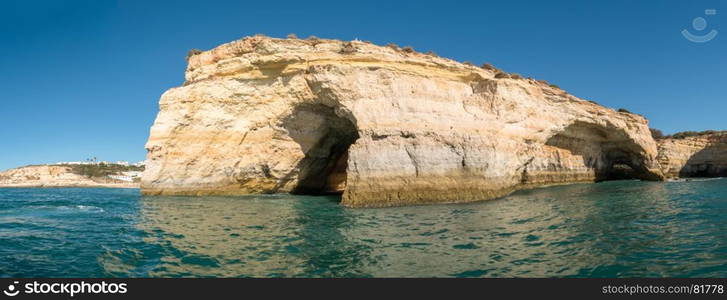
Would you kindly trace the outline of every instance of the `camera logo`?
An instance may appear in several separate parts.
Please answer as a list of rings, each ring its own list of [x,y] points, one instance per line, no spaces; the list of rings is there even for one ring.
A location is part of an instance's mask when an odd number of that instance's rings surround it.
[[[18,295],[20,291],[18,289],[15,285],[19,284],[19,282],[18,281],[14,281],[12,285],[11,283],[7,288],[7,289],[3,291],[6,296],[14,297],[14,296]]]
[[[719,31],[713,29],[709,32],[705,34],[701,35],[695,35],[686,29],[680,31],[684,37],[688,40],[695,43],[705,43],[710,41],[716,37]],[[703,17],[698,17],[692,20],[692,28],[697,31],[702,31],[706,29],[707,25],[707,20]],[[712,16],[717,14],[716,9],[705,9],[705,16]]]

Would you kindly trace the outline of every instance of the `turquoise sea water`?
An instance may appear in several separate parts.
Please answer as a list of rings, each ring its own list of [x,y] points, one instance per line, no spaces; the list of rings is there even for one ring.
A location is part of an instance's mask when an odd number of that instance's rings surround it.
[[[339,206],[336,197],[274,195],[238,197],[141,197],[138,190],[110,189],[0,189],[0,277],[195,277],[199,276],[306,277],[697,277],[727,277],[727,179],[660,183],[656,182],[622,181],[550,187],[519,192],[501,199],[475,203],[376,209],[350,209]]]

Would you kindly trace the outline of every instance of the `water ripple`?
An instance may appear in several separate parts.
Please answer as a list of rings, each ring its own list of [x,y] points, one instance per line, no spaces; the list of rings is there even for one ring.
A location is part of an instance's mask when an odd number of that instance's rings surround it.
[[[626,181],[560,186],[522,191],[501,199],[476,203],[376,209],[349,209],[338,206],[336,197],[274,195],[239,197],[140,197],[137,190],[97,189],[0,189],[0,272],[0,276],[95,277],[378,277],[727,277],[727,271],[727,194],[727,179],[667,183]]]

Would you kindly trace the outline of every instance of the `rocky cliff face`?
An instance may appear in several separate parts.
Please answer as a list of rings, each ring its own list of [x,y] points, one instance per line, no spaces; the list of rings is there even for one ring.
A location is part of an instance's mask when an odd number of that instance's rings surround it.
[[[665,175],[672,178],[677,177],[722,177],[727,176],[727,132],[688,137],[681,139],[662,139],[657,141],[659,151],[658,160]]]
[[[113,182],[113,180],[99,181],[80,175],[73,173],[72,168],[68,166],[46,165],[41,165],[37,166],[30,166],[7,170],[0,173],[0,187],[106,187],[129,188],[139,188],[139,183],[133,183]]]
[[[146,194],[181,194],[185,195],[275,193],[281,192],[308,193],[343,192],[343,205],[358,207],[377,207],[412,204],[474,201],[499,197],[519,188],[552,184],[603,180],[623,176],[655,180],[663,178],[656,160],[657,148],[643,116],[615,111],[575,97],[538,81],[498,76],[492,71],[433,56],[355,41],[281,39],[248,37],[190,57],[184,86],[170,89],[161,96],[160,109],[147,144],[148,159],[141,190]]]

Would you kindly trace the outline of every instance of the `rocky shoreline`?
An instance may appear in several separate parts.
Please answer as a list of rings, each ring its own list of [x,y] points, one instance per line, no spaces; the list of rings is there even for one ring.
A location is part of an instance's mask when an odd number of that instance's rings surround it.
[[[139,182],[128,182],[100,177],[90,177],[76,174],[71,166],[47,165],[40,165],[38,166],[29,166],[12,169],[0,172],[0,188],[34,188],[67,187],[93,187],[116,188],[140,188]]]

